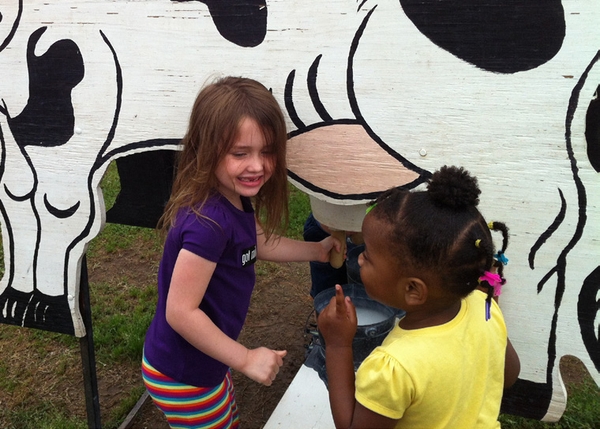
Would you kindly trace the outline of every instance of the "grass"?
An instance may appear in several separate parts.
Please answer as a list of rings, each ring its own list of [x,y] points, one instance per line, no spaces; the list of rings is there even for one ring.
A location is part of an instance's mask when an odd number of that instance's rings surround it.
[[[9,410],[8,412],[11,423],[10,429],[29,429],[33,428],[42,429],[82,429],[87,428],[87,423],[82,421],[76,417],[68,416],[63,409],[58,408],[50,402],[46,401],[36,405],[35,407],[30,407],[25,405],[14,410]]]
[[[128,277],[124,274],[115,284],[97,283],[90,287],[90,299],[92,306],[92,321],[95,351],[97,360],[106,363],[117,363],[129,360],[137,362],[142,353],[143,340],[155,309],[156,301],[156,287],[154,283],[133,287]],[[87,253],[88,259],[93,261],[99,251],[111,253],[137,245],[149,252],[160,252],[162,248],[162,241],[157,232],[152,229],[116,224],[107,224],[102,232],[91,242]],[[113,205],[120,190],[120,184],[116,164],[112,163],[109,167],[101,184],[107,210]]]
[[[500,416],[500,421],[503,429],[595,429],[600,428],[600,390],[589,374],[586,372],[586,376],[582,376],[576,384],[567,385],[568,396],[567,405],[565,412],[559,421],[555,423],[546,423],[535,420],[504,414]],[[583,368],[583,363],[579,365]]]
[[[156,287],[153,282],[132,288],[132,279],[124,274],[114,283],[94,283],[90,289],[92,305],[93,330],[96,360],[99,365],[114,367],[124,364],[139,365],[144,336],[153,314],[156,301]],[[589,376],[583,382],[571,386],[567,409],[559,423],[552,424],[506,415],[501,416],[502,428],[509,429],[589,429],[600,427],[600,391]],[[64,407],[41,398],[35,401],[23,400],[21,405],[12,409],[4,409],[0,404],[0,422],[5,422],[3,427],[11,429],[32,428],[87,428],[87,421],[73,417]],[[43,331],[19,328],[0,324],[0,354],[2,343],[28,344],[33,354],[43,356],[48,353],[50,346],[64,350],[64,355],[51,370],[58,378],[69,371],[69,355],[79,355],[79,340],[75,337]],[[87,262],[92,264],[98,254],[117,252],[134,246],[148,253],[161,252],[161,240],[153,230],[113,224],[107,224],[104,230],[90,243]],[[310,210],[308,196],[290,185],[290,220],[287,236],[301,240],[303,224]],[[109,416],[102,416],[104,428],[117,428],[143,392],[143,386],[130,387],[125,399],[112,409]],[[23,381],[11,375],[15,364],[9,359],[0,359],[0,391],[14,393]],[[111,165],[102,183],[107,208],[111,207],[119,191],[119,180],[115,166]],[[269,275],[269,265],[265,267],[265,275]],[[29,376],[35,378],[35,368]]]
[[[0,409],[0,420],[3,428],[10,429],[49,428],[87,428],[86,421],[71,415],[63,404],[36,394],[41,383],[46,383],[42,379],[47,380],[51,383],[64,376],[69,371],[73,371],[72,362],[78,360],[78,339],[72,336],[0,324],[0,354],[3,358],[0,362],[0,391],[16,399],[17,406],[7,407],[3,403]],[[50,353],[54,354],[53,358],[47,359]],[[45,362],[52,361],[51,365]],[[80,365],[75,370],[79,370]]]
[[[297,239],[302,239],[303,227],[306,219],[311,210],[308,196],[290,184],[290,194],[289,205],[290,219],[286,236]]]
[[[93,315],[94,343],[97,359],[103,362],[110,362],[137,361],[142,354],[143,343],[145,334],[154,313],[156,301],[155,297],[156,293],[154,284],[144,288],[144,298],[134,300],[114,294],[108,284],[95,284],[92,289]],[[151,296],[149,291],[154,292]]]

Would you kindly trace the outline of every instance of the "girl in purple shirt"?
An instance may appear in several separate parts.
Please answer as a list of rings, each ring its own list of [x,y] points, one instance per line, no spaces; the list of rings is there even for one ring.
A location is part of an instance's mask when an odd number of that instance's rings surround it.
[[[328,261],[332,247],[339,251],[341,243],[330,237],[320,242],[306,242],[280,237],[281,226],[286,224],[288,198],[286,156],[287,135],[284,118],[277,101],[263,85],[251,79],[225,77],[205,87],[195,101],[179,158],[171,196],[159,225],[167,234],[158,277],[158,300],[156,313],[146,335],[142,371],[145,384],[156,405],[164,412],[172,427],[235,428],[240,424],[230,372],[230,367],[265,385],[272,385],[287,352],[265,348],[249,349],[236,341],[244,323],[255,282],[254,262],[258,259],[274,261]]]

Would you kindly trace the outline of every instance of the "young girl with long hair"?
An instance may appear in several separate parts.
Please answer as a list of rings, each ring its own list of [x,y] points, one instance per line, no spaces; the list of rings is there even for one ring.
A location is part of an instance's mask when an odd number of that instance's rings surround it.
[[[404,310],[405,314],[379,347],[366,358],[354,374],[352,354],[352,342],[357,326],[356,311],[349,298],[344,298],[341,287],[336,285],[336,295],[318,317],[318,327],[325,340],[326,364],[332,413],[337,428],[413,428],[417,429],[500,428],[498,417],[504,388],[516,382],[520,367],[518,357],[509,341],[501,310],[495,301],[504,282],[502,269],[508,236],[507,226],[499,222],[487,223],[477,208],[480,192],[476,179],[460,167],[443,167],[432,176],[426,191],[411,192],[395,188],[383,193],[369,209],[363,223],[364,252],[359,256],[360,276],[369,296],[387,305]],[[502,231],[503,248],[495,254],[490,229]]]
[[[265,348],[248,349],[236,341],[244,323],[255,281],[254,262],[258,259],[274,261],[327,261],[332,247],[340,248],[340,243],[331,238],[312,243],[288,239],[279,235],[287,221],[288,183],[285,157],[287,136],[284,118],[277,101],[263,85],[251,79],[225,77],[203,88],[195,101],[177,165],[171,196],[159,225],[167,233],[158,275],[158,301],[155,315],[146,335],[142,371],[147,390],[172,427],[235,428],[240,423],[230,371],[231,367],[263,385],[272,385],[287,352]]]

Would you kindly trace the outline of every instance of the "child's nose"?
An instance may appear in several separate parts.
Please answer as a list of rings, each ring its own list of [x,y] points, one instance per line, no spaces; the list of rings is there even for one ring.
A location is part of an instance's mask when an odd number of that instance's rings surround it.
[[[362,251],[359,255],[357,260],[359,267],[362,267],[363,261],[363,254]]]
[[[253,171],[258,171],[262,170],[264,162],[262,155],[258,154],[251,156],[248,167]]]

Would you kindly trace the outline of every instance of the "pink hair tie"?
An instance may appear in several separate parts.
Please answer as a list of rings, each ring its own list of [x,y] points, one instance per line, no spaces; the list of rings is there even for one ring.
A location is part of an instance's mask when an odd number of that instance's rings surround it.
[[[485,271],[483,275],[479,279],[480,282],[485,281],[493,288],[494,292],[494,296],[499,296],[501,293],[501,289],[504,283],[504,281],[499,274],[488,272],[490,271]]]
[[[480,283],[484,281],[488,283],[489,287],[493,290],[493,296],[499,296],[501,293],[501,289],[505,281],[499,274],[488,272],[490,271],[485,271],[483,275],[478,279]],[[486,301],[486,322],[491,318],[491,305],[492,297],[488,291],[488,295]]]

